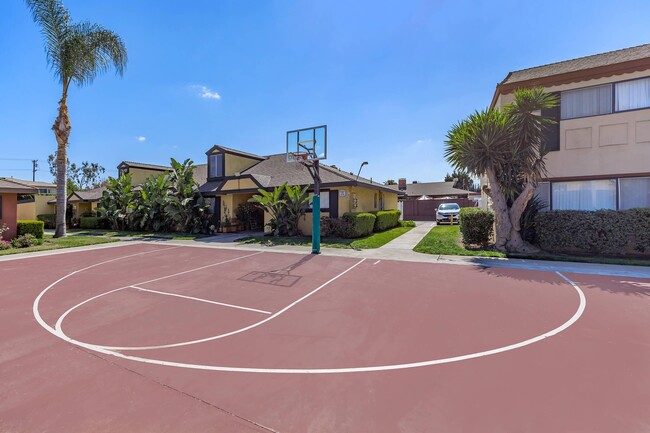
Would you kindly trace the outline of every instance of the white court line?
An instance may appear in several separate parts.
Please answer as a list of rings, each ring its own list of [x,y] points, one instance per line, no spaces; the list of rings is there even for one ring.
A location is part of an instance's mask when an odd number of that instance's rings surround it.
[[[365,261],[365,257],[353,265],[340,273],[310,292],[265,319],[234,331],[200,339],[164,345],[150,346],[141,346],[137,347],[131,346],[110,346],[96,345],[85,343],[72,339],[66,335],[59,329],[61,337],[75,344],[79,344],[86,345],[111,351],[118,350],[144,350],[163,349],[191,345],[220,339],[241,333],[247,331],[263,324],[277,317],[296,305],[319,291],[323,288],[347,273]],[[77,307],[75,306],[66,312],[64,316]]]
[[[179,294],[148,289],[147,289],[133,285],[130,288],[136,289],[142,291],[169,296],[177,297],[202,302],[223,306],[238,309],[261,313],[269,315],[273,313],[267,311],[231,304],[214,301],[201,298],[198,298]]]
[[[212,267],[231,262],[244,258],[253,256],[263,253],[261,252],[258,252],[246,255],[235,258],[188,270],[150,280],[135,284],[140,285],[158,281],[176,276],[181,275],[210,267]],[[75,309],[94,299],[113,292],[131,287],[131,284],[111,291],[103,293],[92,298],[86,300],[68,309],[57,321],[55,327],[55,335],[63,334],[62,327],[63,320]],[[48,290],[60,281],[77,272],[82,272],[79,270],[62,278],[46,288],[37,298],[34,304],[34,310],[36,315],[38,306],[37,302],[40,302],[40,297]],[[172,247],[176,249],[180,247]]]
[[[381,262],[381,260],[377,260],[377,261],[372,264],[375,265],[376,265]]]
[[[577,293],[579,298],[579,305],[573,316],[560,326],[538,336],[516,343],[498,348],[475,353],[452,357],[418,362],[376,366],[337,368],[301,369],[293,368],[260,368],[221,366],[173,362],[163,360],[131,356],[99,346],[73,340],[62,332],[58,333],[43,321],[37,309],[34,310],[34,314],[40,324],[50,332],[68,342],[97,352],[128,360],[151,364],[201,370],[253,373],[290,374],[327,374],[368,372],[396,370],[436,365],[457,362],[497,354],[527,346],[553,336],[565,330],[579,320],[586,307],[586,298],[579,286],[561,273],[556,271],[556,274],[568,282]],[[39,294],[39,299],[54,283]],[[312,292],[294,303],[294,305],[309,296]],[[348,271],[360,264],[362,260],[344,272]],[[272,316],[262,322],[270,320]],[[335,279],[342,275],[341,273]]]

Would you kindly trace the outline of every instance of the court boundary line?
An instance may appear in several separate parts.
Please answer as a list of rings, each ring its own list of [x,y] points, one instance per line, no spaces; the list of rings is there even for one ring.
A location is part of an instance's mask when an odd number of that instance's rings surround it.
[[[575,312],[569,319],[559,326],[543,334],[515,343],[497,348],[469,354],[425,361],[407,363],[360,367],[328,368],[263,368],[219,366],[178,362],[128,355],[115,350],[108,349],[104,346],[95,345],[74,340],[61,331],[51,328],[40,316],[37,303],[44,294],[58,282],[83,270],[78,270],[61,278],[49,286],[40,293],[34,303],[33,312],[39,324],[56,336],[72,344],[97,352],[123,359],[144,363],[190,369],[215,371],[249,373],[294,374],[326,374],[372,372],[398,370],[451,363],[493,355],[524,347],[554,336],[570,327],[579,320],[586,308],[586,296],[578,285],[559,271],[554,272],[569,284],[577,292],[579,299],[579,305]],[[315,293],[328,284],[347,273],[366,260],[364,258],[330,280],[273,315],[257,323],[219,337],[237,334],[265,323]],[[181,343],[171,347],[183,346],[189,343]],[[216,338],[208,338],[201,341],[210,341]],[[86,268],[91,268],[100,264],[96,264]],[[164,277],[149,281],[165,279]],[[183,274],[189,271],[185,271],[177,274]],[[111,262],[120,258],[107,261]]]
[[[256,252],[256,253],[245,255],[219,262],[184,271],[138,283],[135,285],[140,285],[149,283],[176,276],[203,269],[228,263],[237,260],[261,254],[264,252]],[[62,333],[62,324],[65,317],[75,309],[86,303],[105,295],[131,287],[133,285],[127,285],[122,287],[97,295],[82,302],[74,306],[69,309],[59,317],[55,325],[54,331],[55,335],[59,336],[58,333]],[[39,301],[42,294],[49,290],[59,282],[64,279],[74,274],[75,273],[68,275],[53,283],[41,292],[34,303],[33,309],[35,316],[38,312],[38,306],[37,301]]]
[[[128,286],[137,290],[167,296],[182,298],[200,302],[208,303],[226,307],[260,313],[269,315],[272,314],[271,312],[243,306],[231,304],[200,298],[169,292],[160,291],[156,290],[139,287],[135,285]]]
[[[304,295],[268,317],[252,324],[233,331],[199,339],[163,345],[149,346],[113,346],[97,345],[80,341],[67,336],[62,330],[60,326],[55,327],[58,332],[75,344],[83,344],[111,351],[146,350],[164,349],[192,345],[224,338],[244,332],[257,327],[277,317],[296,305],[319,291],[331,283],[344,275],[365,261],[365,258],[356,262],[356,263],[319,286],[315,289]],[[57,325],[62,322],[64,317],[82,304],[80,304],[71,308],[62,315],[57,322]]]

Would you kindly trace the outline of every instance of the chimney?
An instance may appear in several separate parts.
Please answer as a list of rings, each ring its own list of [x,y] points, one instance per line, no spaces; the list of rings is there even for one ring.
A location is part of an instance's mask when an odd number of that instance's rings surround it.
[[[400,191],[404,191],[407,189],[406,178],[400,178],[398,181],[398,188]]]

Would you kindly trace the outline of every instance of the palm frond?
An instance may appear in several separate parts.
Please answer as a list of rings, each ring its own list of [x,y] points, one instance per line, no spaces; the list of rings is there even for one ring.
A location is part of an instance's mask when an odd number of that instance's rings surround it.
[[[70,28],[70,18],[68,10],[64,6],[62,0],[26,0],[26,4],[32,15],[34,22],[40,26],[41,32],[45,42],[45,48],[47,61],[51,68],[63,83],[64,78],[61,72],[63,45],[67,39]]]
[[[69,70],[70,76],[77,85],[82,86],[92,83],[96,77],[114,67],[119,75],[123,75],[127,60],[127,51],[122,39],[115,33],[104,28],[98,24],[85,22],[70,26],[70,34],[64,46],[65,65]]]

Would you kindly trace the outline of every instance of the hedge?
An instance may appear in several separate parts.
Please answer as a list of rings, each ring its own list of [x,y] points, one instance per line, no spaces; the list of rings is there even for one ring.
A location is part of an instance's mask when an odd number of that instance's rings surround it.
[[[472,207],[461,208],[459,219],[463,245],[487,245],[493,237],[494,218],[494,213],[480,208]]]
[[[566,210],[541,212],[535,217],[535,225],[540,248],[550,252],[584,255],[630,256],[650,256],[650,208],[617,211],[613,210],[585,211],[570,211]]]
[[[369,235],[373,232],[376,216],[371,213],[359,213],[347,212],[343,214],[343,219],[350,224],[349,233],[349,237],[355,238]]]
[[[56,214],[40,214],[42,215],[37,215],[37,220],[45,222],[44,223],[45,228],[50,229],[54,229],[56,226]]]
[[[33,236],[38,239],[42,239],[44,235],[44,222],[35,220],[17,220],[17,236],[28,234],[34,235]]]
[[[398,226],[401,213],[399,210],[386,210],[384,211],[378,211],[372,212],[376,217],[374,225],[374,231],[379,232],[387,230]]]
[[[101,218],[96,216],[83,216],[81,217],[80,218],[80,228],[83,229],[95,229],[100,228],[100,222]]]

